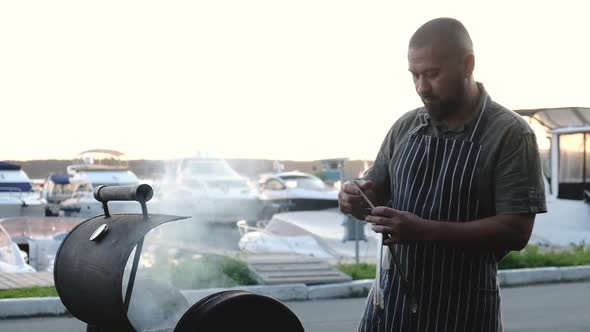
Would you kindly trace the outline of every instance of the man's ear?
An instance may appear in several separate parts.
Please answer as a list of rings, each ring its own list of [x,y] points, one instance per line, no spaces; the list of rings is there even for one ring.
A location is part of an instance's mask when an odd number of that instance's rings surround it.
[[[469,53],[465,55],[464,60],[465,78],[470,78],[473,74],[474,69],[475,65],[475,58],[473,54]]]

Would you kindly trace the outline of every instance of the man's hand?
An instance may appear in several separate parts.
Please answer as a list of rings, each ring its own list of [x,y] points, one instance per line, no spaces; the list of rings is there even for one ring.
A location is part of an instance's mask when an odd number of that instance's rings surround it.
[[[364,202],[362,197],[356,185],[350,181],[346,181],[343,185],[340,190],[338,196],[339,207],[341,211],[345,214],[350,214],[359,219],[362,219],[363,214],[363,210],[368,207]],[[373,186],[373,182],[369,181],[357,180],[356,183],[365,193]]]
[[[427,240],[428,228],[429,222],[409,212],[396,210],[392,208],[380,206],[373,209],[371,215],[365,217],[365,221],[373,224],[372,229],[376,232],[389,235],[391,237],[385,239],[383,243],[386,245],[410,241]]]
[[[457,247],[481,250],[501,251],[506,250],[522,250],[528,242],[533,228],[535,214],[522,214],[500,215],[467,222],[454,222],[426,220],[406,211],[401,211],[381,206],[373,209],[371,214],[363,219],[372,224],[372,229],[376,232],[389,235],[389,239],[384,239],[384,244],[401,243],[411,241],[437,241],[444,242]]]

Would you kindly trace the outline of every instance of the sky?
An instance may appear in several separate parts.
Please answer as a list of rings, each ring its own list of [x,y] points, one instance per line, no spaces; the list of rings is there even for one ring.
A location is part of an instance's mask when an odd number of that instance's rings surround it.
[[[587,6],[584,1],[323,1],[238,0],[195,1],[2,1],[0,5],[0,109],[3,119],[0,160],[71,159],[81,151],[97,148],[121,150],[131,159],[163,159],[190,156],[199,151],[228,158],[252,158],[306,160],[341,157],[372,160],[391,124],[405,112],[421,105],[407,69],[407,40],[422,23],[440,16],[454,17],[464,22],[474,42],[476,58],[475,78],[483,83],[493,99],[511,109],[571,106],[590,106],[588,87],[590,48],[588,41]]]

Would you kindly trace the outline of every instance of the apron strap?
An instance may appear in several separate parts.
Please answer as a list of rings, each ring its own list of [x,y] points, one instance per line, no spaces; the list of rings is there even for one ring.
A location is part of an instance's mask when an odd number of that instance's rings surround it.
[[[468,138],[468,142],[473,142],[474,138],[476,137],[475,135],[479,126],[484,113],[486,109],[487,104],[489,97],[486,93],[482,105],[482,109],[481,107],[480,113],[474,126],[471,134],[469,140]]]

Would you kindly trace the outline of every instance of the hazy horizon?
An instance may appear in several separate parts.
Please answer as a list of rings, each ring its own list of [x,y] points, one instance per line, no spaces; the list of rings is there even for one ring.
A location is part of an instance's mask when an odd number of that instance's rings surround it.
[[[224,159],[233,160],[246,160],[277,161],[283,161],[287,162],[291,161],[298,162],[309,162],[325,160],[332,159],[341,159],[339,158],[331,158],[309,159],[303,159],[299,160],[295,159],[280,159],[258,158],[246,158],[219,157]],[[43,158],[41,159],[24,159],[20,160],[14,159],[4,159],[0,161],[28,162],[35,161],[50,161],[48,160],[57,161],[69,161],[77,159],[75,158],[67,158],[63,159],[55,158]],[[126,158],[126,160],[133,161],[138,161],[142,160],[151,161],[164,161],[169,160],[175,158],[168,158],[154,159],[144,158],[134,159]],[[346,158],[346,160],[351,161],[373,161],[374,158],[365,159],[353,158]],[[189,158],[192,156],[186,156]]]

